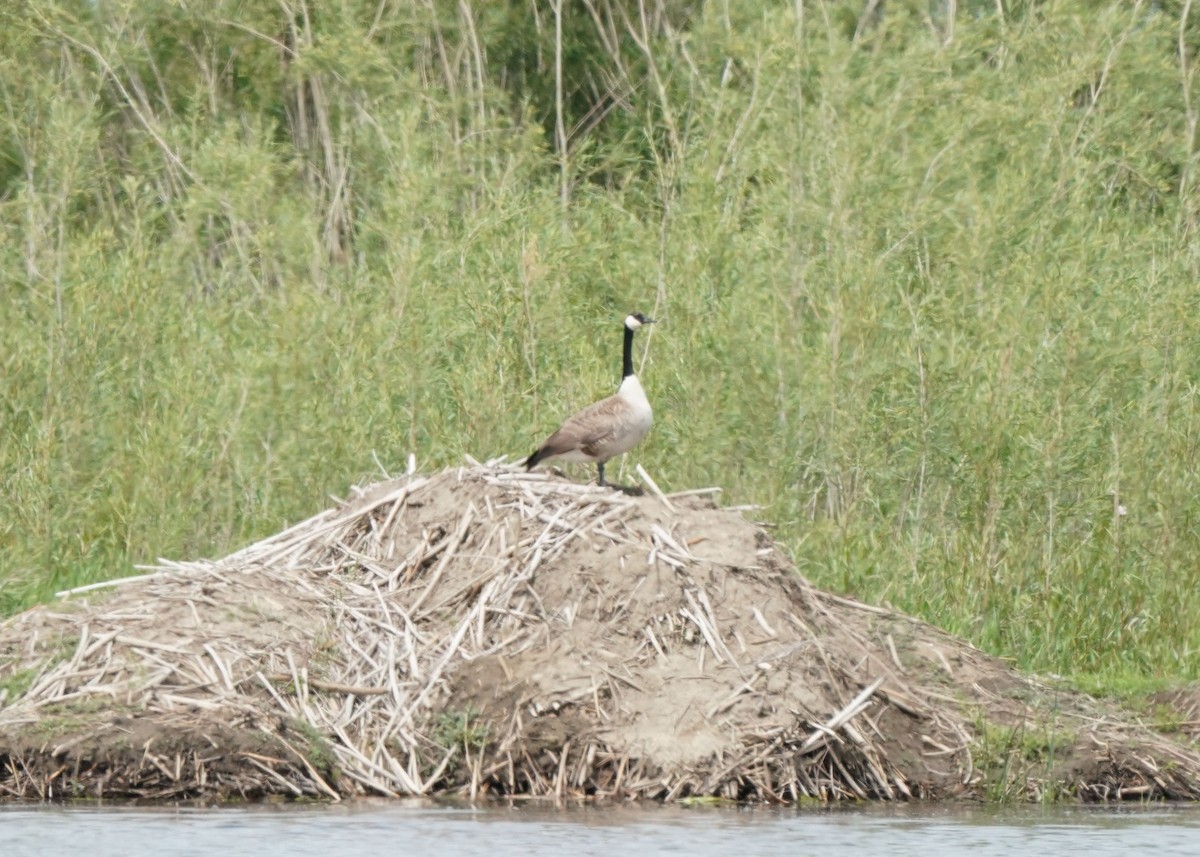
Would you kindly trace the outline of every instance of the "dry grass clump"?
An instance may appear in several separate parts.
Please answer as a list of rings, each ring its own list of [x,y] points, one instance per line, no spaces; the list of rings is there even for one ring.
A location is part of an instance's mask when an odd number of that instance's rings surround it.
[[[345,503],[218,561],[161,564],[152,573],[22,614],[0,625],[0,793],[20,798],[78,794],[139,797],[304,795],[319,796],[438,794],[679,799],[690,795],[778,801],[1068,793],[1089,797],[1200,797],[1200,756],[1078,696],[1041,687],[973,648],[916,620],[816,590],[799,576],[760,527],[710,501],[711,490],[663,496],[646,476],[650,494],[606,490],[492,463],[372,485]]]

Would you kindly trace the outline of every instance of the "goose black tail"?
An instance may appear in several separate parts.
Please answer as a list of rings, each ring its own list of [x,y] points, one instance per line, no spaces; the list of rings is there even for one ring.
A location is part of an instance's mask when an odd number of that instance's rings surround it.
[[[523,463],[527,470],[531,470],[535,466],[542,460],[543,454],[543,449],[539,449],[526,458]]]

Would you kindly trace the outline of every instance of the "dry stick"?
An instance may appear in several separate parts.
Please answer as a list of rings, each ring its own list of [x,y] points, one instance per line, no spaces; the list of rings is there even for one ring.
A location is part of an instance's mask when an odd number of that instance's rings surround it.
[[[177,573],[173,571],[164,571],[147,574],[131,576],[117,579],[97,582],[70,589],[59,591],[54,594],[58,598],[63,598],[72,595],[102,589],[113,588],[130,584],[168,578],[173,576]]]
[[[176,664],[176,670],[182,677],[185,662],[190,669],[196,685],[195,689],[204,689],[214,693],[219,693],[224,680],[219,672],[212,669],[203,661],[201,655],[195,654],[187,661]]]
[[[670,512],[677,513],[676,509],[667,496],[661,490],[653,479],[639,462],[635,468],[637,473],[642,480],[659,499]]]
[[[686,548],[681,545],[673,536],[662,527],[656,523],[651,525],[651,530],[652,534],[677,553],[682,559],[690,561],[696,561],[696,557]]]
[[[75,671],[79,671],[79,667],[83,662],[84,655],[88,648],[88,642],[89,630],[88,623],[84,622],[83,627],[79,629],[79,641],[70,664],[67,665],[68,669]]]
[[[666,495],[669,499],[676,499],[684,497],[706,495],[721,493],[723,489],[718,487],[703,488],[691,489],[673,492]]]
[[[705,641],[716,657],[718,661],[723,661],[720,644],[716,639],[713,632],[708,626],[707,622],[702,617],[702,613],[689,594],[689,598],[692,602],[694,612],[686,608],[680,608],[680,614],[691,621],[699,630]]]
[[[557,481],[558,477],[544,471],[536,471],[528,472],[521,470],[510,470],[484,474],[484,481],[494,485],[510,485],[514,483],[525,483]]]
[[[285,698],[280,694],[277,691],[265,675],[260,671],[255,673],[255,676],[276,702],[279,707],[286,714],[290,716],[295,716],[296,712],[292,705],[287,702]]]
[[[715,612],[704,588],[697,585],[696,590],[696,597],[704,610],[709,623],[713,630],[716,637],[719,642],[726,657],[736,670],[741,674],[741,668],[733,654],[720,636],[718,623]],[[691,591],[686,594],[691,598]]]
[[[168,780],[177,781],[177,776],[173,775],[172,771],[167,767],[160,757],[150,752],[147,747],[143,757],[143,762],[147,760],[165,776]]]
[[[845,723],[842,728],[854,744],[859,747],[871,773],[882,791],[888,799],[894,799],[894,795],[890,784],[878,760],[874,749],[854,727],[852,723]]]
[[[388,579],[391,575],[375,558],[346,544],[339,539],[335,544],[344,559],[352,560],[360,567],[383,579]],[[351,563],[343,562],[337,570],[338,572]]]
[[[884,681],[883,677],[879,677],[859,693],[852,701],[836,714],[825,724],[817,728],[800,747],[798,752],[802,754],[813,748],[820,741],[825,739],[827,734],[832,734],[843,725],[865,708],[867,702]]]
[[[833,666],[821,642],[821,638],[811,628],[792,612],[788,611],[785,615],[793,624],[810,638],[811,643],[815,646],[825,668],[831,686],[837,686],[838,682],[834,672]]]
[[[774,638],[778,636],[777,632],[769,624],[761,611],[757,606],[752,609],[752,615],[755,620],[764,630],[770,637]]]
[[[331,692],[356,696],[365,696],[384,695],[390,693],[390,688],[375,686],[357,686],[327,681],[310,677],[307,681],[308,685],[314,688]],[[291,675],[280,673],[272,673],[265,677],[275,682],[288,683],[294,680]]]
[[[894,610],[867,604],[850,599],[840,597],[831,593],[821,591],[817,591],[817,594],[820,599],[855,609],[880,615],[891,616],[897,616]]]
[[[402,630],[390,622],[370,616],[362,610],[343,605],[343,612],[358,622],[371,641],[378,642],[381,635],[374,632],[367,632],[367,628],[380,630],[386,632],[386,638],[404,638],[407,634],[407,630]],[[380,609],[386,620],[393,608],[399,613],[406,623],[411,621],[399,608],[388,604],[383,598],[381,593],[377,593]],[[374,659],[368,659],[372,663],[374,667]]]
[[[78,693],[67,693],[67,686],[68,682],[90,674],[88,671],[80,672],[70,672],[63,669],[58,669],[53,671],[23,696],[33,708],[82,695],[91,695]]]
[[[364,662],[370,666],[373,673],[379,671],[379,665],[357,642],[351,634],[347,633],[343,637],[346,643],[361,659]],[[370,623],[359,615],[360,625],[366,625]],[[347,611],[354,617],[355,611]]]
[[[660,560],[670,566],[676,571],[686,568],[687,563],[668,554],[660,549],[656,546],[651,552],[648,559],[648,565],[654,566],[655,561]]]
[[[410,780],[406,772],[400,769],[392,773],[384,769],[361,753],[340,726],[332,725],[332,730],[341,739],[341,743],[332,745],[334,753],[341,757],[343,772],[353,776],[383,794],[393,797],[399,796],[396,790],[375,777],[391,778],[399,780],[402,789],[409,794],[421,794],[417,785]],[[375,773],[376,777],[369,776],[369,772]]]
[[[473,621],[473,615],[470,615],[459,623],[459,627],[449,642],[442,656],[429,674],[424,686],[413,702],[403,711],[398,710],[394,713],[387,726],[381,734],[386,738],[396,726],[409,724],[413,721],[416,711],[424,702],[433,691],[436,684],[446,666],[457,652],[462,640]]]
[[[436,785],[445,769],[457,751],[457,747],[451,747],[444,755],[441,761],[424,781],[420,794],[425,794]]]
[[[243,752],[240,756],[262,771],[297,796],[303,795],[303,791],[293,783],[268,766],[259,761],[254,754]]]
[[[326,794],[335,802],[340,802],[341,797],[325,780],[318,772],[306,755],[302,753],[280,735],[277,740],[298,758],[309,774],[318,789]]]
[[[576,525],[566,533],[560,536],[557,543],[551,551],[546,555],[546,561],[549,562],[558,558],[584,530],[585,528],[590,526],[590,522],[585,519]],[[583,514],[585,515],[592,510],[595,509],[595,505],[589,507]]]
[[[481,774],[483,756],[483,752],[481,749],[475,756],[473,760],[468,756],[467,762],[471,771],[470,794],[471,799],[476,800],[478,796],[482,773]],[[464,744],[464,752],[467,753],[467,748]]]
[[[216,711],[224,710],[227,706],[225,704],[189,696],[187,697],[175,694],[163,692],[156,695],[158,699],[171,705],[177,705],[184,709],[192,708]]]
[[[720,638],[719,632],[707,598],[702,589],[695,587],[700,599],[693,595],[691,589],[685,590],[685,596],[692,608],[691,612],[685,608],[681,608],[680,613],[688,617],[697,625],[709,646],[719,661],[727,662],[740,672],[740,668],[736,660]]]
[[[312,545],[318,538],[359,520],[381,506],[404,499],[408,494],[426,485],[430,479],[418,479],[408,483],[362,507],[329,520],[330,516],[336,514],[342,510],[328,510],[290,527],[272,537],[249,546],[225,557],[221,562],[225,566],[237,561],[257,561],[266,563],[264,559],[278,553],[285,553],[299,545]]]
[[[865,800],[869,797],[865,791],[851,775],[844,765],[839,755],[829,750],[828,755],[829,759],[842,775],[842,782],[846,784],[859,798]]]
[[[309,707],[308,692],[308,676],[306,667],[298,667],[293,657],[292,651],[288,649],[285,654],[292,679],[292,690],[298,704],[298,709],[303,719],[310,723],[315,719]]]
[[[101,648],[115,640],[120,633],[119,629],[100,634],[92,643],[82,656],[83,660],[87,660]],[[109,657],[104,659],[108,661]]]
[[[357,728],[360,733],[367,727],[358,723],[370,724],[374,711],[382,700],[382,695],[374,695],[370,697],[361,699],[354,695],[345,695],[341,707],[336,717],[331,713],[326,722],[330,729],[340,728],[342,729]]]
[[[885,639],[889,653],[897,669],[902,673],[904,672],[904,668],[898,654],[892,635],[890,633],[886,635]]]
[[[395,590],[403,573],[406,583],[413,577],[421,564],[434,558],[445,546],[448,542],[448,538],[444,539],[435,546],[430,547],[430,532],[423,529],[420,542],[398,563],[387,580],[389,590]]]
[[[964,785],[969,785],[974,775],[973,760],[970,748],[971,741],[970,737],[960,723],[955,722],[952,725],[962,744],[961,748],[965,756],[964,774],[962,781]]]
[[[409,609],[412,614],[417,614],[421,606],[436,586],[445,570],[455,555],[455,551],[464,538],[473,518],[477,512],[473,503],[468,502],[458,526],[450,540],[437,567],[430,576],[429,583]]]
[[[428,612],[436,614],[467,596],[474,590],[480,588],[482,584],[502,573],[505,567],[505,560],[515,554],[515,545],[493,560],[494,567],[469,581],[464,585],[460,587],[431,607]]]
[[[130,637],[122,634],[117,636],[115,642],[119,643],[131,648],[155,650],[162,651],[174,654],[187,655],[194,654],[190,650],[176,646]],[[192,640],[186,640],[185,643],[190,643]]]
[[[398,680],[399,670],[396,661],[395,645],[396,647],[397,637],[389,637],[387,641],[388,645],[386,663],[382,665],[387,679],[387,687],[396,704],[401,704],[405,696]],[[413,681],[419,680],[420,675],[419,668],[419,660],[411,648],[411,642],[406,634],[405,639],[409,647],[409,661],[417,666],[417,671],[409,674]]]
[[[386,533],[388,533],[396,518],[402,509],[406,506],[408,498],[411,494],[411,490],[403,493],[395,499],[391,508],[380,525],[378,532],[380,541]]]
[[[562,523],[562,518],[569,507],[564,505],[559,508],[548,518],[539,512],[532,516],[538,520],[543,520],[547,526],[536,536],[528,546],[540,557],[540,553],[552,540],[552,534],[556,528],[566,528],[568,525]]]
[[[711,719],[717,714],[722,713],[734,704],[739,697],[745,692],[751,690],[758,679],[766,673],[760,670],[755,673],[749,680],[744,683],[726,698],[712,707],[705,715],[706,719]]]
[[[235,688],[230,671],[225,663],[217,654],[214,648],[208,642],[203,645],[204,651],[209,655],[216,667],[226,687],[230,692],[234,692]]]
[[[526,746],[522,745],[521,754],[525,762],[524,767],[526,777],[530,784],[531,794],[535,796],[539,793],[543,795],[549,792],[548,785],[542,774],[542,770],[533,761]]]

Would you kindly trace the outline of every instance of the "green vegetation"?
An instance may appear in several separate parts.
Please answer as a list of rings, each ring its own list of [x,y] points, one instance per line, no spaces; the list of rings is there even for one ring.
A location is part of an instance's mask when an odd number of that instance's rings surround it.
[[[447,751],[465,751],[469,754],[476,754],[487,745],[489,728],[486,723],[480,723],[480,712],[469,708],[462,711],[456,711],[439,714],[433,726],[432,737],[436,744]]]
[[[303,737],[306,756],[312,767],[324,776],[331,777],[335,775],[337,768],[337,759],[328,738],[319,731],[313,724],[303,720],[293,720],[291,725],[296,732]]]
[[[1031,789],[1038,789],[1037,797],[1044,802],[1054,802],[1064,796],[1055,788],[1044,785],[1058,782],[1062,777],[1056,774],[1055,767],[1064,763],[1076,743],[1075,737],[1049,729],[1032,728],[1029,723],[1013,727],[1001,727],[982,719],[977,725],[976,740],[972,748],[980,756],[974,760],[975,766],[984,774],[984,790],[988,800],[994,804],[1029,799]]]
[[[73,655],[78,645],[78,639],[68,639],[61,635],[51,637],[39,635],[33,646],[38,653],[39,659],[23,667],[19,666],[24,660],[14,652],[0,653],[0,705],[10,704],[25,694],[34,684],[41,677]]]
[[[1162,703],[1151,704],[1147,713],[1147,721],[1154,730],[1163,734],[1176,734],[1184,732],[1185,721],[1181,712],[1176,708],[1170,705]]]
[[[28,726],[28,733],[46,742],[68,739],[79,733],[87,733],[94,731],[97,712],[110,713],[127,710],[127,706],[122,705],[107,697],[97,695],[72,699],[63,703],[46,705],[41,708],[42,716]]]
[[[684,796],[677,801],[679,805],[686,808],[695,807],[706,807],[728,805],[734,804],[734,801],[724,798],[713,796],[697,796]]]
[[[0,704],[10,704],[25,694],[40,673],[40,665],[38,666],[16,670],[0,679]]]
[[[410,451],[427,470],[475,457],[526,453],[562,415],[616,382],[619,317],[635,307],[657,315],[642,374],[658,413],[655,433],[635,454],[666,490],[721,485],[727,502],[759,502],[806,575],[821,585],[917,614],[1029,668],[1076,676],[1135,675],[1189,679],[1200,673],[1200,332],[1196,165],[1200,12],[1176,0],[979,0],[866,4],[849,0],[607,0],[564,4],[558,29],[552,3],[262,0],[32,0],[0,8],[0,586],[0,612],[11,613],[66,587],[128,573],[135,562],[218,555],[323,508],[352,481],[402,469]]]

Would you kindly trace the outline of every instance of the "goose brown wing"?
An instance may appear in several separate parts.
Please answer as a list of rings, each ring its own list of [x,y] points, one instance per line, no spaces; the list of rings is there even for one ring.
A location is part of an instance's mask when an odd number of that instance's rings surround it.
[[[578,449],[591,456],[598,456],[605,441],[614,435],[628,411],[628,404],[618,396],[611,396],[588,407],[568,418],[558,430],[543,445],[540,459],[559,455]]]

